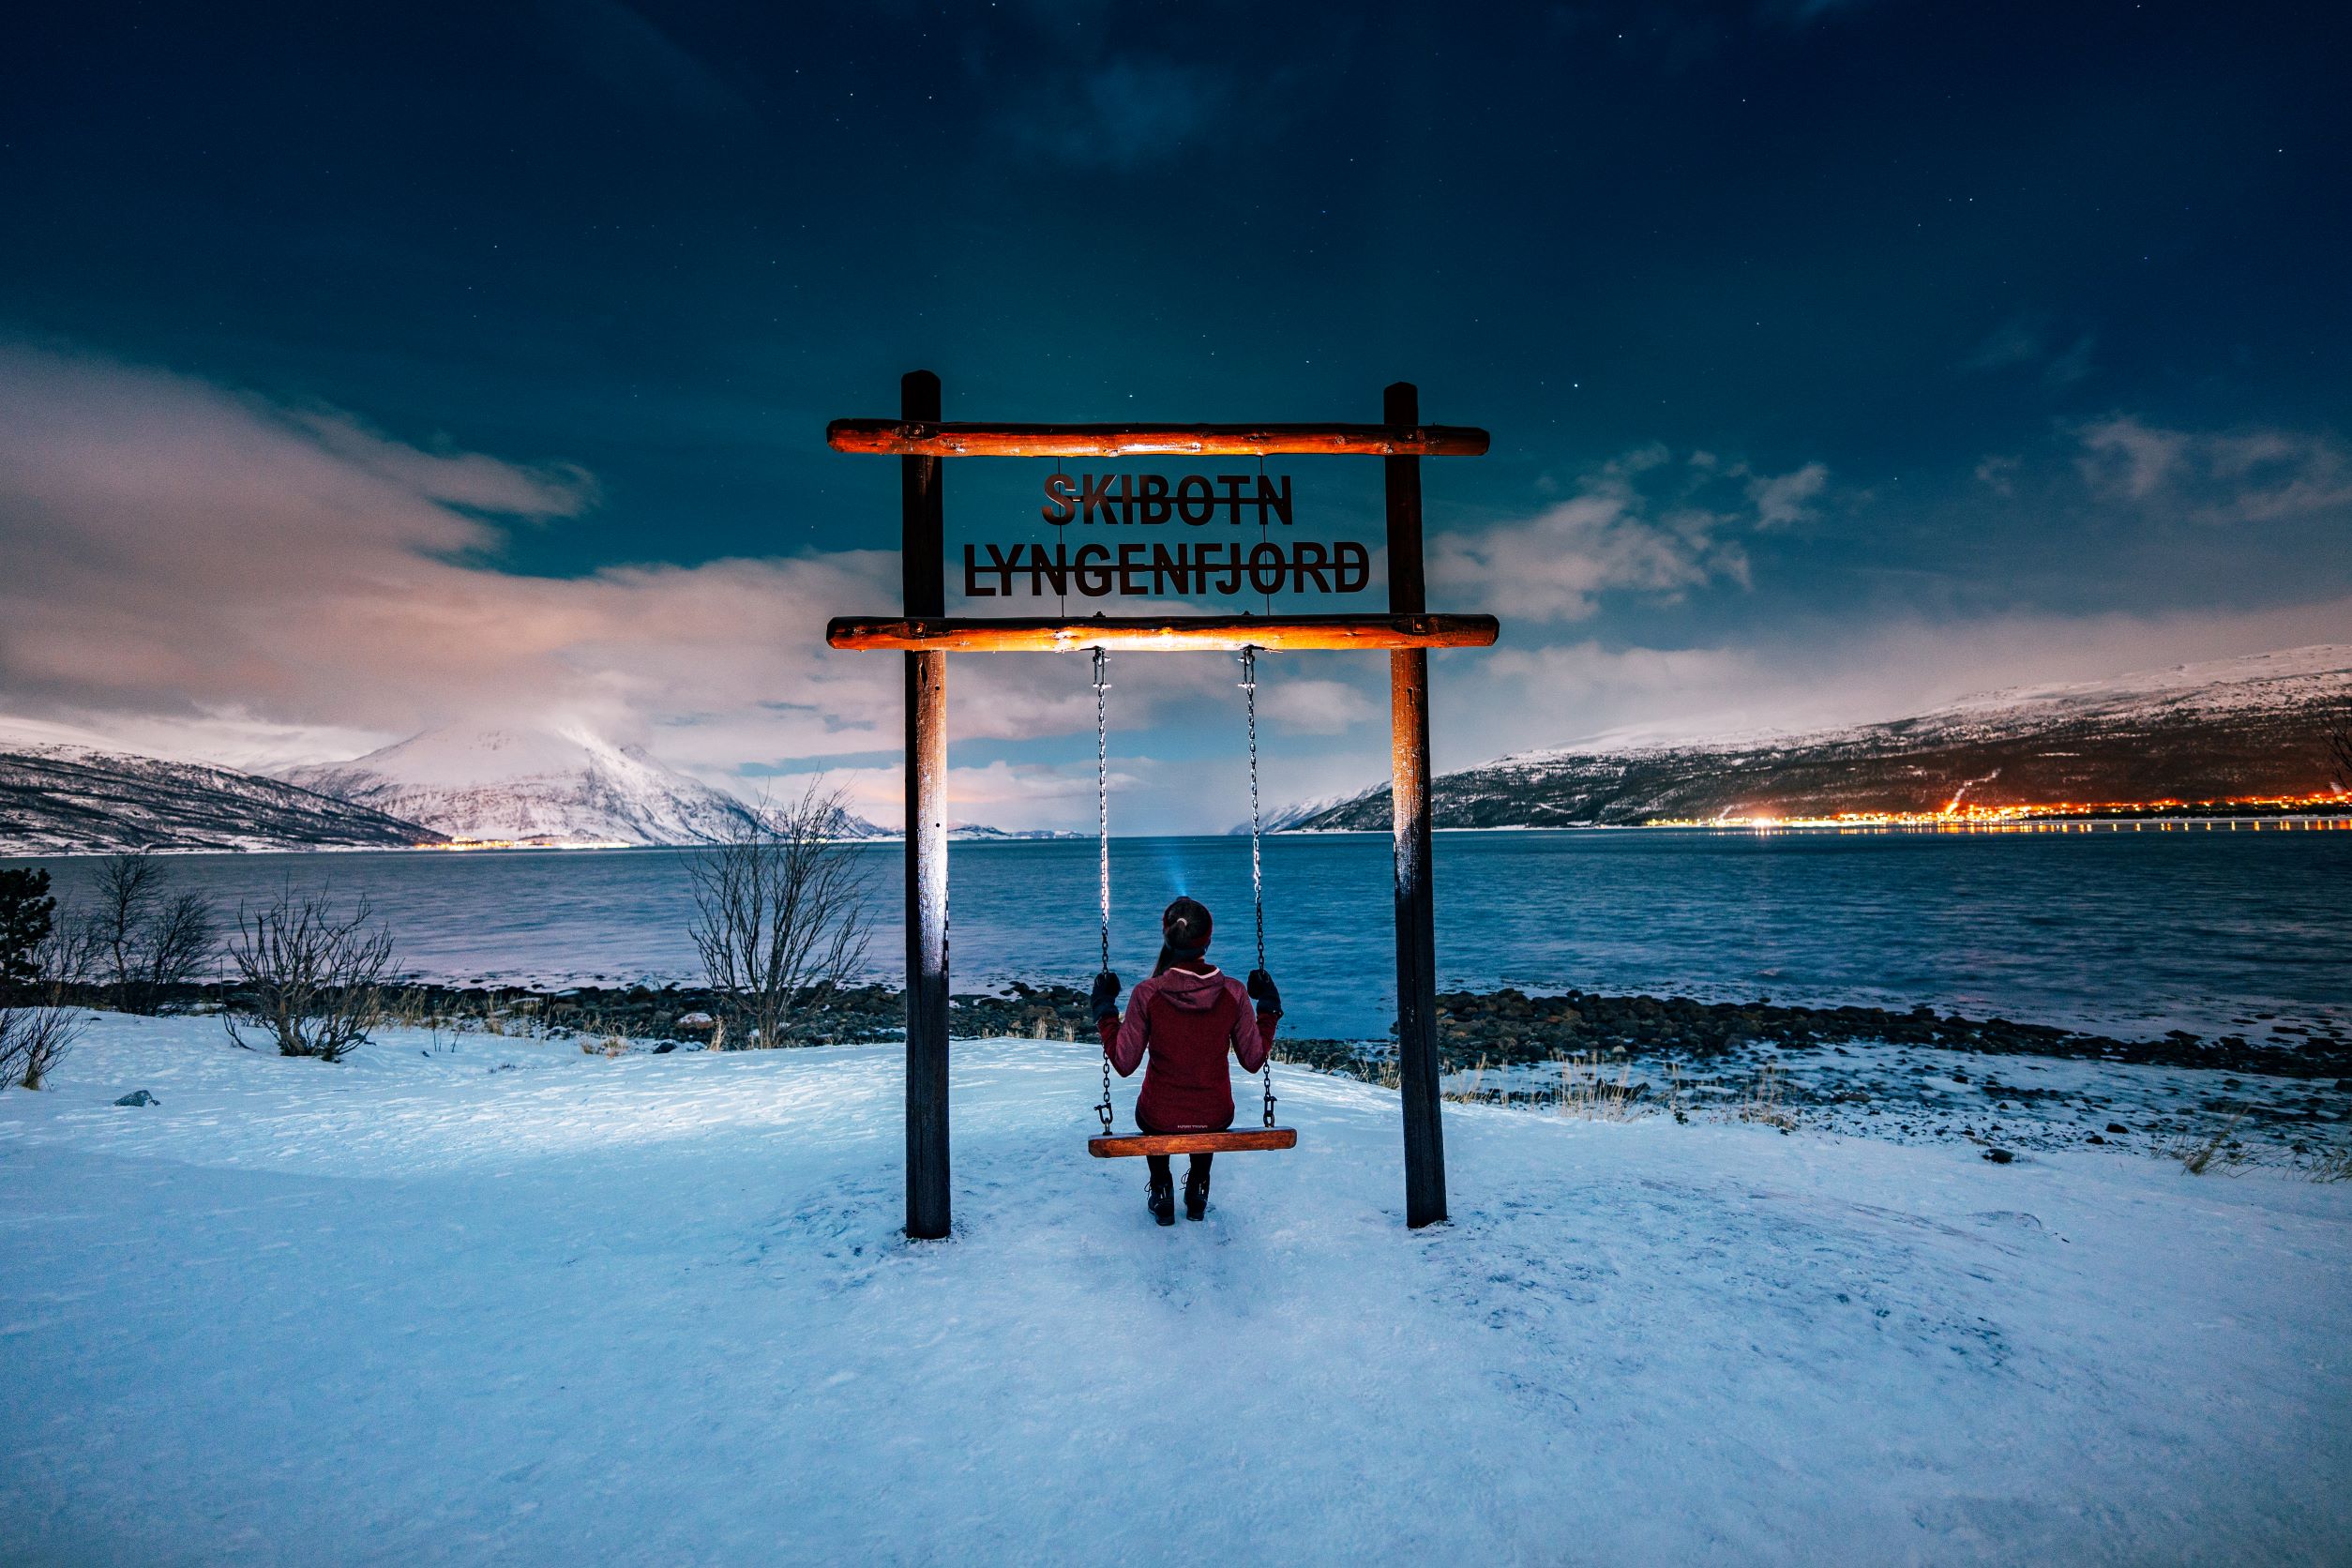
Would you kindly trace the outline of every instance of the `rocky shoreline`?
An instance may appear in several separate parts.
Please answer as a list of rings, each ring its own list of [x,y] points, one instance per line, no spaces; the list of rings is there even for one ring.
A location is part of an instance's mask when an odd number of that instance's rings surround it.
[[[1817,1008],[1770,1003],[1707,1003],[1681,997],[1612,996],[1574,990],[1536,998],[1508,988],[1492,993],[1443,993],[1439,996],[1440,1053],[1449,1069],[1480,1060],[1505,1065],[1582,1053],[1685,1056],[1698,1061],[1762,1044],[1786,1051],[1818,1050],[1854,1043],[1906,1045],[1993,1055],[2021,1055],[2305,1078],[2352,1078],[2352,1036],[2286,1024],[2298,1045],[2256,1043],[2239,1033],[2208,1038],[2182,1030],[2138,1041],[1993,1018],[1974,1019],[1922,1005],[1903,1013],[1861,1006]]]
[[[1440,1062],[1446,1073],[1527,1065],[1585,1055],[1703,1062],[1764,1048],[1786,1053],[1829,1051],[1857,1044],[1885,1044],[1993,1056],[2019,1056],[2212,1071],[2299,1079],[2343,1079],[2352,1088],[2352,1034],[2341,1026],[2272,1024],[2272,1043],[2235,1033],[2205,1038],[2182,1030],[2137,1041],[1997,1018],[1976,1019],[1922,1006],[1903,1012],[1862,1006],[1812,1007],[1769,1002],[1724,1003],[1569,990],[1533,995],[1507,988],[1492,992],[1446,992],[1438,997]],[[636,1044],[710,1044],[723,999],[706,988],[582,987],[552,990],[420,984],[398,989],[390,997],[396,1018],[505,1033],[615,1037]],[[950,1003],[950,1032],[958,1038],[1020,1036],[1079,1040],[1091,1027],[1086,994],[1073,987],[1015,983],[1003,992],[957,994]],[[796,1045],[845,1044],[895,1038],[904,1028],[902,992],[878,985],[844,989],[806,1014]],[[1285,1037],[1276,1059],[1353,1076],[1377,1078],[1394,1059],[1394,1042]],[[226,1002],[230,988],[216,983],[176,988],[165,1003],[171,1010],[211,1010]],[[71,1000],[100,1006],[104,997],[87,987]]]

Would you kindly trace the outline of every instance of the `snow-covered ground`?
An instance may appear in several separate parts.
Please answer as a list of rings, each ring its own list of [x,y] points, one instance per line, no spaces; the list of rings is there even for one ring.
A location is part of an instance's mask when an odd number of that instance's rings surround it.
[[[1083,1156],[1095,1069],[1083,1047],[1005,1039],[957,1047],[955,1241],[901,1241],[897,1049],[585,1058],[573,1047],[472,1036],[434,1058],[400,1034],[340,1067],[236,1052],[209,1020],[104,1018],[42,1093],[0,1093],[0,1559],[44,1561],[1509,1560],[1682,1561],[2345,1561],[2352,1540],[2352,1188],[2263,1170],[2225,1179],[2114,1147],[2025,1153],[2002,1167],[1964,1142],[1914,1144],[1657,1116],[1621,1125],[1450,1106],[1451,1226],[1405,1231],[1393,1094],[1294,1071],[1277,1080],[1300,1149],[1221,1159],[1208,1223],[1151,1226],[1136,1165]]]

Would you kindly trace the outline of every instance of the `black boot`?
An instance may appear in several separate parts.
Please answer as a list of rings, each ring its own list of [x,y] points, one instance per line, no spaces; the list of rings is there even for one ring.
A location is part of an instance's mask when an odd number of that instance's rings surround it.
[[[1153,1170],[1151,1175],[1147,1204],[1159,1226],[1167,1227],[1174,1225],[1174,1199],[1172,1177],[1167,1170]]]
[[[1196,1163],[1188,1172],[1184,1192],[1185,1210],[1188,1220],[1199,1221],[1205,1217],[1210,1183],[1210,1172],[1203,1164]]]

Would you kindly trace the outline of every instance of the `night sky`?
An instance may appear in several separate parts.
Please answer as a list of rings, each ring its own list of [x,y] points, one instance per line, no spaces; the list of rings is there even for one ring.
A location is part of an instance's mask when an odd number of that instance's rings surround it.
[[[1683,736],[1890,717],[1975,690],[2352,638],[2352,8],[2331,6],[1772,0],[1717,6],[639,6],[41,8],[13,17],[0,77],[0,710],[17,728],[261,767],[350,755],[436,723],[582,724],[737,789],[832,770],[894,818],[898,725],[897,661],[819,651],[826,614],[895,610],[897,466],[824,448],[829,417],[894,414],[901,370],[936,369],[951,419],[1377,419],[1385,383],[1417,382],[1426,419],[1489,428],[1491,456],[1425,462],[1434,605],[1502,615],[1501,647],[1436,659],[1440,764],[1602,735]],[[1030,656],[955,664],[956,810],[1011,827],[1092,822],[1092,701],[1079,660]],[[1218,656],[1124,660],[1116,695],[1125,827],[1223,829],[1242,814],[1237,700]],[[1328,655],[1268,661],[1269,793],[1282,800],[1361,787],[1385,769],[1385,661]],[[949,541],[1035,539],[1044,460],[949,465]],[[1301,532],[1379,541],[1378,463],[1269,460],[1297,484]]]

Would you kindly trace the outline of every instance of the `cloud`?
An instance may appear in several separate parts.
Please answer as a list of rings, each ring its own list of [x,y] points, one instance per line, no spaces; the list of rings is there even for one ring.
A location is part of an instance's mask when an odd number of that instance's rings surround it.
[[[1033,151],[1072,168],[1126,171],[1180,158],[1192,145],[1218,136],[1235,123],[1259,117],[1237,113],[1238,84],[1228,70],[1143,55],[1126,55],[1050,74],[1038,83],[1015,123],[1017,139]]]
[[[1980,503],[1955,514],[1969,520],[1986,507],[2114,535],[2103,581],[2134,585],[2159,573],[2162,594],[2119,589],[2106,609],[2060,610],[2035,603],[2031,583],[1976,580],[1963,596],[1882,573],[1869,602],[1803,609],[1784,600],[1744,630],[1705,646],[1663,649],[1585,641],[1539,647],[1543,627],[1482,658],[1476,686],[1445,697],[1444,761],[1456,765],[1516,747],[1567,744],[1596,734],[1683,740],[1897,718],[1987,687],[2076,679],[2344,639],[2352,615],[2331,561],[2314,560],[2285,591],[2313,596],[2282,604],[2277,591],[2241,598],[2235,581],[2182,564],[2249,555],[2256,531],[2291,551],[2352,519],[2352,454],[2330,434],[2261,428],[2217,431],[2174,429],[2123,413],[2061,430],[2058,453],[1988,455],[1973,466]],[[1502,531],[1506,549],[1485,549],[1455,565],[1487,569],[1478,587],[1574,618],[1609,588],[1635,593],[1709,573],[1714,546],[1736,541],[1742,523],[1710,487],[1686,494],[1704,455],[1677,462],[1654,449],[1618,464],[1572,506],[1580,510]],[[1803,469],[1743,482],[1753,528],[1817,495]],[[1716,520],[1697,528],[1656,526],[1673,510],[1696,505]],[[1591,548],[1629,529],[1648,552]],[[1973,613],[1937,609],[1974,602]]]
[[[1259,712],[1263,718],[1297,734],[1334,735],[1380,715],[1383,710],[1361,690],[1341,681],[1323,679],[1286,679],[1260,683]]]
[[[1810,504],[1819,496],[1827,486],[1828,469],[1817,460],[1783,475],[1755,477],[1747,486],[1747,496],[1756,511],[1756,527],[1764,529],[1787,526],[1811,519],[1814,513]]]
[[[1872,4],[1875,0],[1760,0],[1756,11],[1760,21],[1779,23],[1793,28],[1802,28],[1833,12],[1859,10]]]
[[[949,819],[954,823],[975,822],[1010,831],[1092,826],[1095,820],[1096,777],[1091,758],[1079,763],[1016,763],[999,760],[981,766],[950,767],[946,780]],[[760,780],[771,799],[791,800],[818,780],[845,792],[851,812],[886,829],[898,832],[904,825],[904,776],[895,761],[889,764],[782,773]],[[1117,813],[1120,800],[1138,789],[1151,765],[1126,761],[1110,771],[1108,781]],[[1133,824],[1122,823],[1115,831],[1129,833]]]
[[[2088,376],[2092,369],[2091,355],[2096,340],[2092,335],[2087,333],[2080,336],[2067,348],[2052,356],[2043,369],[2043,380],[2054,387],[2071,385]]]
[[[1655,726],[1659,713],[1681,716],[1695,706],[1720,708],[1730,693],[1753,688],[1760,665],[1754,653],[1737,648],[1608,648],[1594,641],[1531,649],[1503,648],[1490,656],[1486,672],[1494,681],[1514,683],[1523,693],[1516,706],[1520,719],[1547,711],[1560,716],[1568,728],[1555,733],[1561,740],[1606,731],[1622,738],[1639,736]],[[1521,722],[1522,743],[1550,744]],[[1668,719],[1663,732],[1679,733],[1676,722]]]
[[[1973,472],[1974,478],[1996,494],[2005,498],[2013,497],[2015,490],[2015,479],[2022,465],[2019,457],[1995,454],[1986,456],[1979,461]]]
[[[2040,359],[2043,352],[2041,325],[2030,318],[2015,318],[1996,328],[1964,362],[1965,368],[1979,370],[1995,370]]]
[[[0,714],[12,732],[267,770],[343,758],[442,723],[576,724],[723,785],[756,791],[763,776],[803,776],[830,756],[895,759],[856,772],[862,810],[895,821],[902,690],[897,659],[825,648],[827,617],[896,601],[896,553],[848,551],[678,565],[625,564],[567,580],[515,575],[495,564],[512,528],[557,525],[596,505],[597,483],[582,467],[407,444],[347,414],[235,393],[199,379],[91,356],[0,342]],[[949,798],[958,816],[1024,826],[1087,816],[1068,792],[1092,787],[1093,698],[1083,659],[1048,654],[957,660],[950,675],[951,725],[957,742],[1085,735],[1076,772],[1012,763],[953,770]],[[1231,658],[1197,655],[1113,661],[1112,726],[1130,738],[1171,712],[1242,730]],[[1289,667],[1268,671],[1260,713],[1287,735],[1330,735],[1377,715],[1374,702],[1340,681],[1295,678]],[[1155,776],[1117,753],[1129,783]]]
[[[1579,480],[1577,493],[1526,522],[1440,535],[1434,542],[1431,581],[1497,613],[1541,621],[1572,621],[1591,615],[1604,593],[1628,591],[1673,596],[1719,579],[1746,584],[1749,565],[1739,534],[1788,525],[1812,515],[1811,504],[1826,490],[1829,470],[1817,462],[1779,475],[1756,474],[1742,462],[1726,463],[1706,451],[1677,459],[1660,445],[1622,455]]]
[[[580,465],[560,462],[526,465],[465,452],[425,452],[370,430],[350,415],[330,410],[287,411],[282,416],[288,425],[309,435],[324,451],[423,498],[478,512],[540,520],[580,515],[600,500],[599,486]],[[273,415],[268,405],[249,401],[247,406],[265,420]]]
[[[2118,415],[2077,428],[2079,473],[2094,493],[2212,524],[2254,524],[2296,520],[2352,510],[2352,454],[2331,435],[2270,430],[2204,432],[2163,429],[2128,415]]]
[[[708,66],[634,8],[616,0],[561,0],[561,4],[542,3],[536,36],[618,98],[647,110],[723,121],[748,121],[754,117],[748,104]]]
[[[2054,388],[2071,385],[2089,375],[2096,338],[2088,332],[2079,333],[2063,350],[2052,347],[2053,323],[2044,315],[2028,314],[2013,318],[1994,330],[1962,363],[1964,369],[1983,372],[1996,372],[2026,366],[2039,366],[2043,380]]]
[[[768,773],[782,785],[838,757],[867,815],[897,820],[899,661],[825,650],[822,624],[834,613],[894,601],[896,556],[870,550],[607,568],[569,580],[522,577],[497,565],[514,530],[560,527],[599,505],[595,475],[558,459],[525,460],[403,440],[347,413],[240,394],[199,379],[70,353],[0,343],[0,713],[68,736],[258,768],[345,756],[440,722],[575,722],[724,784]],[[1612,594],[1670,597],[1747,579],[1746,541],[1817,512],[1836,491],[1821,464],[1761,474],[1743,462],[1649,445],[1576,479],[1535,516],[1432,540],[1432,573],[1442,591],[1523,626],[1504,649],[1439,661],[1441,761],[1448,765],[1605,731],[1688,736],[1890,717],[1991,686],[2070,678],[2340,638],[2352,608],[2340,599],[2275,611],[1929,620],[1918,612],[1774,615],[1707,647],[1631,647],[1591,639],[1542,646]],[[2332,436],[2275,430],[2186,431],[2119,415],[2062,431],[2065,462],[1986,460],[1980,480],[2164,519],[2299,525],[2352,508],[2352,464]],[[949,701],[956,740],[1003,740],[1014,757],[951,770],[951,810],[1014,828],[1091,822],[1093,700],[1082,660],[1047,654],[956,660]],[[1247,813],[1232,659],[1206,654],[1113,660],[1112,755],[1126,826],[1226,827]],[[1380,668],[1284,661],[1260,667],[1269,801],[1370,781],[1381,773]],[[1180,716],[1183,737],[1152,728]]]
[[[896,661],[825,650],[823,621],[845,608],[893,602],[896,556],[868,550],[677,565],[618,565],[571,580],[518,576],[494,566],[508,528],[560,521],[596,504],[594,476],[566,462],[527,463],[402,443],[336,411],[291,408],[188,377],[72,354],[0,343],[0,711],[180,754],[264,767],[339,756],[437,724],[470,719],[580,723],[620,741],[657,738],[664,760],[723,776],[748,761],[897,746]],[[978,661],[957,674],[959,736],[1014,736],[1092,726],[1091,700],[1067,670]],[[1139,679],[1127,696],[1138,708],[1161,688]]]
[[[2177,433],[2154,429],[2128,416],[2119,416],[2083,428],[2079,432],[2083,455],[2079,466],[2085,479],[2098,491],[2142,499],[2168,484],[2183,455],[2187,439]]]
[[[1455,768],[1516,749],[1719,741],[1890,720],[1918,714],[1975,693],[2018,686],[2107,678],[2123,673],[2343,640],[2352,622],[2352,599],[2336,597],[2258,610],[2088,614],[2021,612],[1947,621],[1903,614],[1867,623],[1823,616],[1784,618],[1742,640],[1682,648],[1608,646],[1593,640],[1538,648],[1498,648],[1476,666],[1440,666],[1432,709],[1446,714],[1440,765]]]

